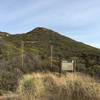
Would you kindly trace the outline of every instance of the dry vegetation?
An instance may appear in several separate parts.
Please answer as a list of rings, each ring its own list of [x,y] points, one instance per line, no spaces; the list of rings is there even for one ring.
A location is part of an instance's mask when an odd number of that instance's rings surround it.
[[[77,73],[79,74],[67,74],[66,76],[62,76],[60,77],[57,75],[52,74],[48,73],[50,74],[36,73],[31,74],[33,75],[25,75],[21,81],[20,79],[18,90],[19,95],[20,93],[21,99],[22,100],[100,100],[100,84],[98,83],[93,79],[88,76],[81,74]]]

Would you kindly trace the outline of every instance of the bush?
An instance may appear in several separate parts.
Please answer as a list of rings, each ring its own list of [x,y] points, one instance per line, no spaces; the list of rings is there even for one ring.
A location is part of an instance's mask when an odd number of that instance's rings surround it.
[[[58,76],[51,74],[38,74],[35,73],[31,75],[25,75],[22,80],[20,80],[19,84],[18,91],[22,98],[22,100],[100,100],[100,84],[98,83],[94,80],[89,77],[79,74],[69,74],[65,76],[58,77]]]
[[[0,73],[0,90],[9,91],[15,91],[18,85],[18,79],[22,76],[21,72],[17,69],[13,69],[13,71],[9,70],[8,71],[6,70],[1,70]]]
[[[41,79],[41,78],[30,75],[27,75],[23,77],[23,79],[19,82],[18,93],[22,94],[21,95],[21,99],[24,100],[36,100],[42,96],[45,90],[43,83]]]

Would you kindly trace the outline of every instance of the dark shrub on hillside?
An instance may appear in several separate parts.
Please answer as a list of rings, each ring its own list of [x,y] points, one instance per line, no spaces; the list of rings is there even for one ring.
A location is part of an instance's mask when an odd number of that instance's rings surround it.
[[[0,90],[11,91],[17,90],[16,89],[16,88],[18,84],[18,80],[22,75],[21,71],[18,69],[13,69],[10,67],[11,68],[1,70],[0,73]]]

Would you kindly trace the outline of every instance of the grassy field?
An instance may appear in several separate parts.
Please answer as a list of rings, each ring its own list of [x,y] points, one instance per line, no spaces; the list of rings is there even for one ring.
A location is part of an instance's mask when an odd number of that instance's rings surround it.
[[[88,76],[79,73],[77,74],[70,74],[70,73],[65,76],[63,74],[60,78],[57,74],[46,73],[48,74],[40,73],[34,73],[30,75],[25,75],[22,80],[19,81],[19,86],[17,92],[20,96],[20,99],[23,100],[100,100],[100,83],[97,82],[93,79]]]
[[[89,76],[83,75],[85,74],[77,73],[67,73],[69,74],[59,76],[59,74],[55,73],[34,73],[32,74],[22,76],[24,77],[20,80],[19,81],[19,85],[17,89],[16,94],[13,94],[11,93],[7,95],[7,94],[3,96],[0,97],[0,100],[100,100],[100,82],[99,84],[98,80],[95,80]]]

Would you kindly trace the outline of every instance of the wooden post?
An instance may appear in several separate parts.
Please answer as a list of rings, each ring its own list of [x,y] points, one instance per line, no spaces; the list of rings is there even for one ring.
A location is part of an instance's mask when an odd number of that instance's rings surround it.
[[[52,44],[50,48],[51,52],[51,71],[53,71],[53,46]]]
[[[7,50],[7,60],[11,59],[9,58],[10,54],[9,50],[8,52]]]
[[[21,44],[21,59],[22,69],[24,65],[24,41],[22,41]]]
[[[76,62],[76,58],[74,61],[74,74],[76,71],[76,65],[77,67]]]
[[[32,44],[39,42],[37,41],[24,41],[26,42],[22,41],[21,42],[21,64],[23,68],[24,66],[24,43],[34,43]]]
[[[62,62],[60,58],[59,65],[59,74],[61,77],[62,71]]]

